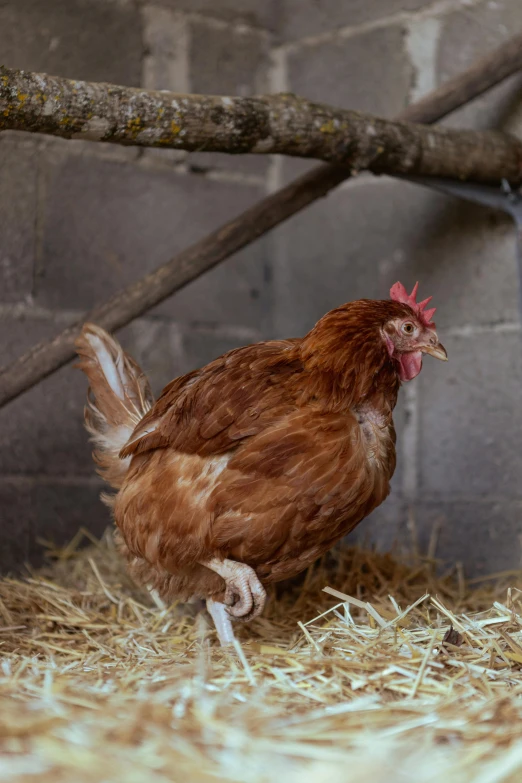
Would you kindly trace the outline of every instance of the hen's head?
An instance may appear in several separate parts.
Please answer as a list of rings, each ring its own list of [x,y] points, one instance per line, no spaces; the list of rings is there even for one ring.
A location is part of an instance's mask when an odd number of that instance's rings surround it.
[[[418,375],[422,366],[422,354],[428,354],[439,359],[446,361],[447,357],[446,351],[439,341],[434,323],[432,319],[436,308],[425,309],[432,299],[430,297],[420,302],[416,301],[418,286],[417,282],[409,296],[402,283],[396,282],[390,291],[390,299],[402,306],[401,310],[394,313],[381,327],[381,333],[390,357],[397,362],[400,381],[410,381]]]
[[[401,283],[397,283],[391,288],[389,300],[356,300],[329,312],[322,318],[302,341],[301,354],[308,368],[333,374],[343,388],[353,388],[355,397],[367,394],[366,387],[374,384],[377,374],[383,371],[389,382],[413,380],[421,371],[423,354],[429,354],[441,360],[447,360],[446,351],[439,341],[433,320],[434,308],[426,309],[431,298],[417,303],[416,298],[418,284],[409,295]]]

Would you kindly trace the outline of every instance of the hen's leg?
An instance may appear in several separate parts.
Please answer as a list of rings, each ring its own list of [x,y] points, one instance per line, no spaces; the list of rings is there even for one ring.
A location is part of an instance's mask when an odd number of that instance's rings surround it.
[[[206,602],[207,609],[214,622],[219,639],[222,647],[233,645],[235,639],[232,627],[230,616],[225,605],[209,598]]]
[[[227,612],[236,620],[247,621],[259,615],[263,610],[266,598],[266,593],[254,570],[248,565],[227,559],[221,560],[214,558],[203,565],[219,574],[224,580],[226,584],[225,602],[228,606]]]
[[[159,593],[154,587],[148,586],[147,589],[153,601],[157,608],[161,610],[166,610],[167,606],[162,599]]]

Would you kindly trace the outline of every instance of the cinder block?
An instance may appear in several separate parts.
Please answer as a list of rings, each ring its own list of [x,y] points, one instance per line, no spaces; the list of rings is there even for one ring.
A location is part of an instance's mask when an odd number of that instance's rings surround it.
[[[394,116],[406,105],[412,77],[412,67],[404,48],[404,29],[398,25],[393,25],[346,38],[339,38],[319,44],[303,46],[288,54],[288,90],[318,102],[349,109],[364,111],[384,116]]]
[[[521,347],[520,334],[478,333],[472,336],[444,338],[450,361],[443,364],[427,358],[420,379],[419,417],[421,434],[419,448],[420,498],[428,494],[440,501],[485,497],[504,499],[519,497],[522,471],[522,451],[520,437],[522,426],[521,388],[522,384]]]
[[[161,170],[147,169],[111,161],[77,156],[49,161],[46,183],[48,197],[43,232],[43,271],[37,285],[37,301],[49,307],[87,309],[149,272],[248,207],[262,195],[261,189],[249,185],[210,181],[202,177],[179,175]],[[159,308],[160,312],[185,323],[193,322],[237,324],[258,327],[268,315],[268,264],[266,243],[261,240],[187,286]]]
[[[267,73],[268,43],[265,37],[254,31],[246,29],[232,30],[228,28],[215,27],[202,22],[192,22],[190,26],[190,61],[191,65],[190,76],[191,89],[198,94],[223,94],[243,96],[265,92],[267,84]]]
[[[269,43],[265,35],[249,29],[236,29],[216,27],[199,21],[192,21],[189,25],[189,51],[190,89],[192,93],[240,96],[245,96],[268,93]],[[269,162],[268,156],[259,155],[228,155],[220,153],[207,153],[202,151],[191,153],[188,157],[188,164],[202,170],[213,169],[231,170],[260,177],[265,175]]]
[[[184,15],[156,5],[144,5],[142,11],[145,54],[143,61],[143,86],[148,90],[165,90],[185,94],[190,93],[188,44],[189,24]],[[179,150],[154,148],[150,149],[140,149],[141,154],[158,164],[167,165],[169,161],[174,165],[185,161],[189,153]]]
[[[36,546],[33,526],[31,522],[31,504],[27,486],[16,485],[10,482],[0,481],[0,573],[11,573],[22,569],[25,563],[29,562]]]
[[[383,504],[379,507],[345,538],[345,542],[349,545],[356,544],[364,548],[374,547],[379,551],[393,551],[402,554],[411,552],[412,544],[411,534],[407,527],[408,516],[407,505],[399,493],[393,491]]]
[[[0,572],[11,573],[22,570],[26,562],[36,567],[43,562],[45,550],[38,538],[60,546],[71,540],[80,527],[86,527],[99,537],[111,523],[109,511],[99,500],[100,486],[84,484],[43,482],[28,480],[9,480],[0,477]]]
[[[28,141],[17,143],[11,136],[4,138],[0,136],[0,302],[11,302],[25,299],[32,294],[36,245],[35,229],[37,214],[37,195],[38,157],[36,145]]]
[[[75,474],[93,475],[94,471],[87,434],[83,427],[83,407],[85,402],[87,385],[80,372],[67,366],[32,389],[0,409],[0,473],[17,474],[50,474],[60,476],[69,476]],[[35,319],[0,321],[2,331],[9,334],[9,341],[2,341],[0,352],[0,365],[7,365],[34,345],[59,333],[63,326]]]
[[[248,336],[239,333],[235,337],[231,334],[227,336],[207,330],[192,329],[185,331],[182,337],[183,343],[183,357],[182,374],[202,367],[230,350],[261,341],[261,337]]]
[[[473,323],[483,325],[518,319],[515,243],[511,221],[498,213],[414,186],[384,178],[378,180],[361,178],[360,182],[337,190],[293,218],[274,233],[276,264],[274,262],[277,332],[283,335],[300,334],[309,329],[322,314],[343,302],[362,297],[387,298],[390,286],[399,278],[407,287],[420,280],[420,293],[424,296],[432,295],[437,311],[436,321],[441,329]]]
[[[144,64],[144,85],[147,89],[162,90],[185,93],[189,92],[189,23],[184,15],[169,10],[155,5],[146,5],[143,9],[143,18],[146,53]]]
[[[77,475],[95,476],[88,435],[83,426],[83,409],[86,401],[87,383],[85,376],[70,364],[63,368],[0,410],[0,474],[42,474],[60,477]],[[123,346],[138,362],[147,375],[156,394],[171,380],[181,373],[181,361],[176,328],[165,322],[150,322],[140,319],[116,335]],[[33,318],[0,320],[1,332],[9,334],[9,340],[2,343],[0,350],[0,366],[9,364],[34,345],[59,333],[64,327],[63,323],[54,323]]]
[[[185,361],[181,331],[177,325],[166,319],[138,319],[117,333],[116,337],[128,352],[140,366],[147,376],[154,394],[156,398],[166,385],[175,378],[183,374]]]
[[[363,196],[362,186],[353,191],[338,190],[309,207],[275,230],[273,237],[275,248],[274,279],[275,311],[275,326],[277,335],[281,337],[303,336],[323,314],[344,302],[359,298],[382,298],[385,293],[379,284],[379,253],[388,252],[388,225],[397,219],[390,215],[388,220],[376,222],[372,216],[376,213],[374,199],[379,197],[379,190],[370,185]],[[371,224],[371,234],[367,233]]]
[[[439,42],[437,64],[437,77],[439,84],[469,67],[474,61],[500,45],[522,29],[522,18],[519,0],[498,0],[491,2],[483,1],[471,9],[465,7],[442,17],[442,27]],[[521,75],[515,75],[462,109],[454,113],[446,120],[445,124],[460,127],[471,127],[476,129],[499,128],[520,132],[522,128],[522,118],[520,97]]]
[[[144,84],[149,89],[163,89],[181,93],[199,93],[241,95],[250,95],[267,91],[267,71],[269,59],[269,47],[267,35],[257,30],[224,26],[155,5],[143,8],[147,53],[144,63]],[[268,165],[268,158],[257,155],[228,155],[219,153],[201,152],[188,153],[178,150],[155,150],[146,150],[146,155],[154,157],[158,161],[185,161],[188,167],[200,173],[210,171],[230,171],[263,179]]]
[[[441,560],[444,568],[452,566],[459,562],[463,565],[464,573],[468,578],[486,575],[522,567],[522,501],[511,502],[500,499],[496,501],[419,502],[416,509],[417,527],[421,534],[421,548],[426,551],[434,525],[439,529],[436,557]]]
[[[0,4],[0,48],[3,64],[9,67],[48,73],[75,79],[109,82],[134,86],[139,86],[141,79],[142,40],[140,15],[134,4],[110,2],[98,0],[17,0]]]
[[[390,228],[390,252],[382,267],[384,289],[388,289],[398,278],[411,285],[418,279],[425,296],[433,295],[433,304],[437,307],[436,322],[443,331],[451,327],[472,324],[488,325],[518,320],[518,281],[516,259],[515,233],[512,220],[504,214],[411,184],[394,182],[385,178],[382,182],[382,201],[377,202],[380,207],[387,199],[389,215],[395,214],[396,229]]]
[[[339,0],[283,0],[280,24],[280,35],[283,40],[297,39],[337,30],[343,27],[353,27],[383,18],[389,17],[401,11],[409,12],[417,10],[429,5],[433,0],[350,0],[350,2],[339,2]]]
[[[261,2],[257,0],[214,0],[155,0],[156,4],[176,11],[180,10],[194,14],[200,14],[237,25],[244,24],[274,30],[276,23],[279,0],[265,0]]]

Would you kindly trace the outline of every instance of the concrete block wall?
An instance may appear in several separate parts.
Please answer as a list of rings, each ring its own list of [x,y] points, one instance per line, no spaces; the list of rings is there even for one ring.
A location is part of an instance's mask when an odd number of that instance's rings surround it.
[[[421,377],[404,389],[397,414],[399,461],[392,498],[357,532],[384,547],[415,535],[424,548],[435,525],[441,528],[439,554],[475,573],[521,566],[522,500],[517,480],[522,471],[519,393],[522,371],[514,240],[510,224],[500,215],[389,180],[362,176],[311,207],[125,329],[118,335],[151,377],[156,392],[171,379],[233,347],[267,337],[301,335],[329,308],[359,296],[382,297],[397,277],[410,285],[419,277],[424,295],[434,294],[440,327],[452,359],[446,366],[427,361]],[[242,95],[287,90],[330,103],[391,116],[522,27],[520,0],[234,0],[0,0],[0,60],[7,65],[72,77],[160,89]],[[0,139],[0,364],[6,364],[36,342],[55,333],[86,310],[151,269],[313,164],[279,158],[138,150],[4,132]],[[69,366],[0,411],[0,560],[4,568],[41,557],[39,538],[65,542],[83,524],[100,533],[108,523],[81,422],[86,383]],[[517,76],[447,120],[451,124],[519,129],[521,81]]]

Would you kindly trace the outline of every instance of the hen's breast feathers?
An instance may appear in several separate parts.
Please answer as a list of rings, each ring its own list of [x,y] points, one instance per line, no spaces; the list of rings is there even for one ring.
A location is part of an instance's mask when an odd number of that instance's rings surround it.
[[[366,412],[327,411],[317,402],[303,403],[307,378],[299,357],[299,340],[264,343],[231,352],[202,369],[170,383],[122,451],[122,456],[136,455],[115,508],[116,518],[134,552],[170,570],[201,561],[216,553],[252,564],[265,581],[278,580],[298,572],[357,524],[387,496],[395,462],[393,425],[367,422]]]

